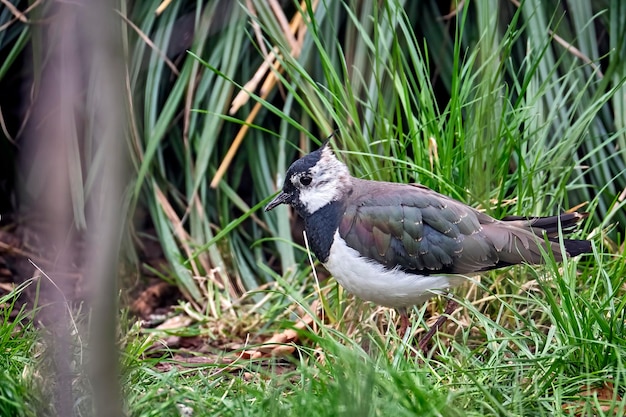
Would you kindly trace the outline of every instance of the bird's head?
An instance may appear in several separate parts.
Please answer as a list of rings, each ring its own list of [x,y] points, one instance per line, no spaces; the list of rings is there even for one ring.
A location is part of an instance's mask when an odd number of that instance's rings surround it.
[[[334,201],[339,200],[351,186],[351,177],[345,164],[339,161],[333,153],[327,141],[317,150],[306,155],[293,163],[287,171],[283,187],[280,193],[266,206],[265,211],[269,211],[281,204],[289,204],[297,211],[300,216],[305,217],[312,214],[319,209]]]

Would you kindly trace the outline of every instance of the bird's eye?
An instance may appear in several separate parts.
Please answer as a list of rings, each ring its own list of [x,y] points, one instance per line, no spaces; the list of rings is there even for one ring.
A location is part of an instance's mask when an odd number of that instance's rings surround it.
[[[309,176],[303,176],[299,178],[300,183],[304,186],[307,186],[311,184],[312,180],[313,179]]]

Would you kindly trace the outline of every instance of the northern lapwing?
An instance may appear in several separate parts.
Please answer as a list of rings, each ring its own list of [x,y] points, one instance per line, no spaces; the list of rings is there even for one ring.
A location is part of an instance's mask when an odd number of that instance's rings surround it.
[[[400,335],[406,331],[408,324],[407,308],[423,303],[435,294],[465,282],[465,276],[521,263],[541,264],[545,252],[551,251],[556,261],[563,260],[558,235],[572,230],[588,214],[574,212],[548,217],[508,217],[498,220],[465,204],[418,184],[406,184],[365,180],[351,176],[347,166],[337,159],[327,141],[319,149],[294,162],[287,171],[282,191],[264,208],[268,211],[281,204],[289,204],[303,218],[309,246],[321,263],[346,290],[365,300],[398,310],[401,315]],[[591,242],[587,240],[562,240],[566,257],[592,252]],[[457,305],[450,300],[445,312],[418,344],[425,351],[429,340]]]

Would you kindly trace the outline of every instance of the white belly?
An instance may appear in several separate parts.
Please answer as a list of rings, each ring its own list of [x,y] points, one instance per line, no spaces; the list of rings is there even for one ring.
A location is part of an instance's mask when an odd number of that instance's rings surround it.
[[[390,270],[379,264],[363,257],[355,250],[347,246],[336,231],[327,262],[323,264],[334,277],[346,290],[364,300],[373,302],[379,305],[395,308],[408,307],[424,303],[428,299],[441,291],[464,282],[462,277],[458,276],[434,275],[425,276],[406,273],[398,269]]]

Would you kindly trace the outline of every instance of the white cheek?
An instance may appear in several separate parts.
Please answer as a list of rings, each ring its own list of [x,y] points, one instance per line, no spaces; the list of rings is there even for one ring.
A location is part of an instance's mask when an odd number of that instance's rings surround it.
[[[339,191],[336,186],[331,183],[328,183],[314,188],[302,189],[300,191],[300,200],[304,205],[308,212],[312,213],[323,207],[338,198]]]

